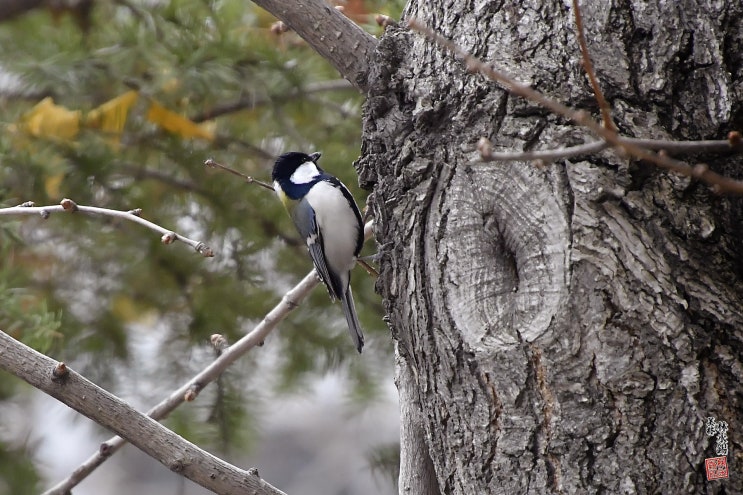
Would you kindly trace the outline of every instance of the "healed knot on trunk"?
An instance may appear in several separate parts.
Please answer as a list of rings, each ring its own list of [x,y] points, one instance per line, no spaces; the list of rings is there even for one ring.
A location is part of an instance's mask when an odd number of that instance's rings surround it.
[[[437,256],[443,265],[441,272],[448,278],[444,287],[448,308],[465,341],[473,349],[488,353],[523,341],[532,342],[546,332],[553,318],[564,309],[568,293],[568,273],[571,239],[564,198],[556,197],[562,189],[558,184],[563,178],[559,172],[520,163],[457,168],[444,195],[450,198],[442,209],[440,239],[437,245]]]

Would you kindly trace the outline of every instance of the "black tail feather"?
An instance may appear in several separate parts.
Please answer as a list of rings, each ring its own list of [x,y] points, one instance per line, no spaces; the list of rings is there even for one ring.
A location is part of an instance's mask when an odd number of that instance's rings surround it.
[[[349,285],[346,291],[341,298],[342,307],[347,321],[349,331],[351,338],[359,353],[361,353],[364,345],[364,338],[361,327],[359,323],[355,308],[351,287]]]

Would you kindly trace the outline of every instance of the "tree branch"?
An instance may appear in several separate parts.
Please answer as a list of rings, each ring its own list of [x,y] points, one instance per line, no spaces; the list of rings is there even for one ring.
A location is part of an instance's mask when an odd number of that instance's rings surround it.
[[[257,107],[272,102],[273,98],[265,95],[261,96],[255,96],[252,95],[240,98],[239,100],[222,104],[193,116],[189,119],[197,123],[216,118],[223,115],[248,109],[253,109]],[[332,91],[337,91],[353,88],[346,79],[336,79],[338,80],[322,81],[308,84],[304,87],[293,90],[287,94],[282,96],[281,102],[303,97],[311,94]]]
[[[183,403],[195,400],[200,392],[210,383],[218,378],[229,366],[255,346],[261,345],[273,329],[294,309],[299,306],[312,289],[320,283],[314,270],[305,276],[303,280],[285,294],[282,299],[263,319],[254,329],[231,346],[220,349],[220,356],[203,370],[147,412],[147,416],[155,420],[162,420]],[[119,436],[115,436],[102,443],[99,449],[70,474],[67,478],[43,493],[42,495],[65,495],[124,445],[127,441]],[[369,221],[365,226],[365,237],[370,238],[374,223]]]
[[[295,308],[299,305],[306,296],[319,282],[314,270],[306,276],[298,285],[286,293],[278,305],[272,309],[255,329],[222,352],[216,360],[169,396],[147,412],[147,416],[158,421],[163,419],[184,402],[195,400],[201,390],[217,378],[235,361],[255,346],[262,344],[268,334]],[[70,476],[42,494],[45,495],[65,495],[90,474],[107,459],[126,444],[126,440],[118,435],[102,443],[98,451],[72,472]]]
[[[217,168],[232,174],[239,177],[243,179],[248,183],[254,183],[267,190],[273,192],[274,188],[269,184],[263,181],[254,178],[229,167],[223,165],[217,162],[213,158],[209,158],[205,160],[204,165],[208,168]]]
[[[313,270],[298,284],[284,295],[282,299],[252,331],[222,352],[220,356],[207,367],[147,412],[147,416],[155,420],[162,420],[185,401],[194,401],[202,389],[221,375],[229,366],[255,346],[262,344],[267,336],[292,310],[296,308],[320,281]],[[126,439],[116,436],[102,443],[98,451],[71,473],[69,477],[45,492],[43,495],[65,495],[126,443]]]
[[[251,493],[262,495],[286,495],[260,478],[255,470],[244,471],[202,450],[152,419],[137,411],[122,400],[99,387],[65,366],[19,342],[0,330],[0,368],[13,374],[103,426],[117,433],[135,446],[173,471],[210,490],[223,495]]]
[[[322,0],[304,0],[299,2],[280,0],[254,0],[254,2],[282,21],[298,34],[316,51],[336,68],[342,76],[364,94],[368,89],[368,81],[369,63],[372,53],[378,42],[374,37],[367,33],[337,10],[327,4]]]
[[[140,217],[141,209],[125,211],[89,206],[78,205],[70,199],[63,199],[59,205],[35,207],[31,201],[18,206],[6,208],[0,208],[0,216],[11,215],[39,215],[45,219],[49,217],[51,213],[66,211],[72,213],[77,212],[102,215],[127,220],[141,225],[161,234],[163,244],[170,244],[179,240],[194,248],[198,253],[205,257],[214,257],[214,251],[203,242],[194,240],[164,228]]]
[[[605,141],[594,141],[569,147],[553,149],[521,152],[495,152],[491,150],[492,145],[486,138],[482,138],[478,144],[478,150],[481,156],[482,162],[503,161],[518,161],[539,160],[547,163],[571,157],[596,153],[611,146]],[[620,137],[618,142],[644,148],[650,150],[660,151],[671,154],[722,153],[737,151],[737,147],[729,140],[674,141],[630,138]]]
[[[116,166],[126,174],[137,180],[149,179],[157,181],[170,186],[202,195],[206,195],[207,191],[197,183],[189,180],[178,178],[155,169],[148,168],[142,165],[137,165],[130,163],[121,163]]]
[[[564,117],[590,130],[620,152],[681,175],[688,176],[709,184],[715,193],[732,193],[743,195],[743,182],[726,177],[712,171],[704,164],[690,165],[682,161],[670,158],[664,153],[656,153],[625,140],[616,131],[604,127],[592,119],[586,111],[574,110],[559,102],[548,97],[526,85],[520,83],[503,73],[496,70],[454,43],[412,18],[408,24],[413,29],[417,31],[438,45],[450,51],[464,60],[468,70],[480,73],[499,84],[510,93],[534,102],[556,114]],[[729,136],[729,145],[731,150],[740,148],[740,134],[732,131]]]
[[[617,129],[611,117],[611,108],[606,100],[598,82],[593,66],[585,38],[584,30],[580,8],[578,0],[573,0],[573,7],[576,26],[576,30],[584,68],[594,92],[595,97],[601,111],[604,127],[615,132]]]
[[[493,152],[489,141],[485,138],[482,138],[478,144],[482,163],[497,161],[522,161],[537,160],[549,163],[558,160],[575,156],[586,155],[596,153],[610,146],[604,141],[595,141],[570,147],[546,150],[540,150],[521,152]]]

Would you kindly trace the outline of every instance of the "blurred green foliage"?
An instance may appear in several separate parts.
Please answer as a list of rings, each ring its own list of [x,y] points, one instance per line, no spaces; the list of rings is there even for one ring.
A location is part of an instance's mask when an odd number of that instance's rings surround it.
[[[58,204],[64,196],[82,204],[122,210],[141,208],[143,218],[206,243],[216,251],[216,258],[203,258],[184,244],[162,245],[160,236],[135,224],[110,218],[56,213],[46,220],[36,217],[0,217],[0,328],[51,356],[68,362],[96,382],[118,394],[117,386],[130,379],[143,383],[142,402],[154,403],[209,361],[193,357],[208,347],[209,335],[220,332],[233,342],[249,331],[312,266],[285,212],[272,193],[202,165],[209,157],[257,178],[268,179],[274,156],[289,150],[323,151],[322,166],[345,181],[363,209],[365,193],[358,189],[352,163],[359,153],[361,96],[350,87],[328,90],[317,84],[338,79],[337,73],[291,32],[279,36],[270,30],[274,19],[251,3],[240,0],[174,0],[162,2],[95,2],[89,14],[52,16],[48,10],[36,10],[0,25],[0,76],[11,76],[0,84],[0,208],[32,200],[38,205]],[[269,339],[266,345],[243,359],[251,362],[270,352],[279,366],[275,387],[288,393],[320,373],[345,368],[354,387],[348,395],[361,402],[374,399],[381,370],[391,367],[391,347],[370,276],[356,269],[353,282],[356,304],[368,341],[361,358],[352,347],[339,304],[332,305],[321,287]],[[182,408],[170,424],[182,433],[227,451],[230,442],[249,442],[248,435],[229,435],[226,431],[254,432],[254,419],[240,397],[263,377],[228,376],[208,413],[198,408]],[[74,138],[32,137],[21,122],[44,97],[52,97],[56,105],[85,114],[134,88],[139,94],[119,137],[82,124]],[[147,109],[152,100],[198,124],[219,112],[206,126],[216,139],[183,138],[148,120]],[[401,2],[360,2],[369,12],[400,16]],[[135,350],[144,344],[156,347],[151,363],[134,365]],[[29,484],[35,486],[33,469],[24,461],[17,461]],[[210,423],[220,425],[221,435],[202,434]],[[13,398],[13,387],[4,387],[0,404]],[[0,459],[14,457],[8,447],[0,443]],[[364,26],[376,35],[380,29],[368,22]]]
[[[38,475],[30,457],[28,448],[11,447],[0,441],[0,493],[16,495],[38,495],[40,486]]]

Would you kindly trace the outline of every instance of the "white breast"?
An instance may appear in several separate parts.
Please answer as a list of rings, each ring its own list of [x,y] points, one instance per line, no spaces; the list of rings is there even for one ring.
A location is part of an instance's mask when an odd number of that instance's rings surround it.
[[[354,267],[355,261],[354,252],[356,247],[358,231],[358,222],[354,213],[341,191],[326,182],[320,182],[311,188],[305,198],[314,209],[318,226],[323,238],[327,264],[330,269],[336,272],[345,274]],[[347,283],[347,278],[343,281]]]

